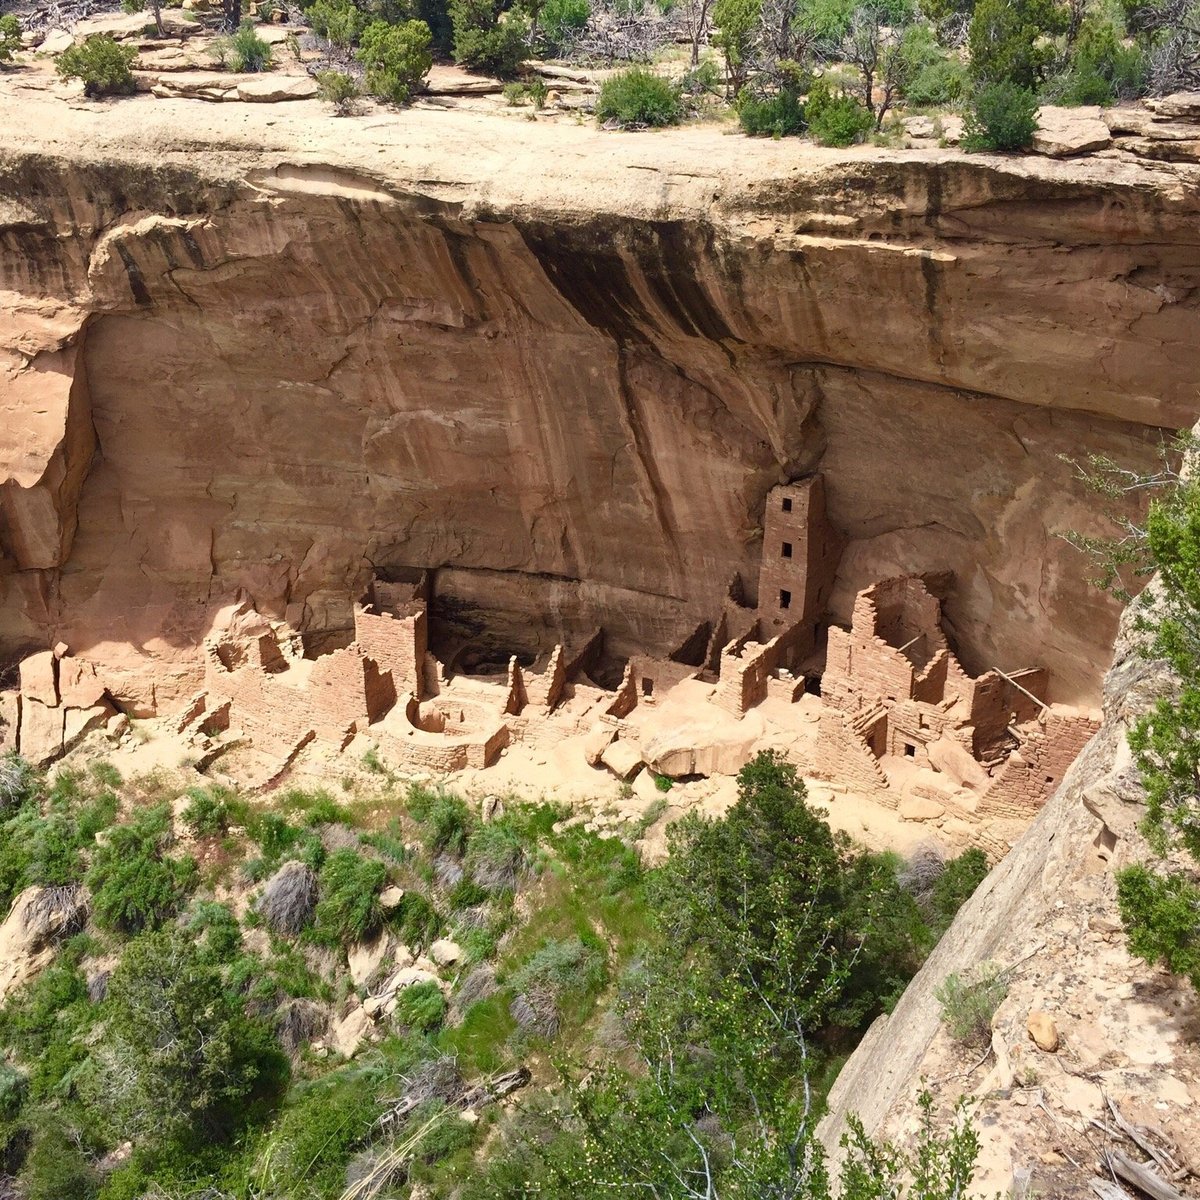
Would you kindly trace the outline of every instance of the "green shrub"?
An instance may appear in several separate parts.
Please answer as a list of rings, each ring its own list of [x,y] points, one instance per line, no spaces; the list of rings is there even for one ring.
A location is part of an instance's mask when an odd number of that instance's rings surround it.
[[[230,40],[230,63],[235,72],[254,73],[269,70],[272,65],[272,53],[269,44],[258,35],[253,24],[247,21],[242,23]]]
[[[677,123],[683,114],[678,88],[667,79],[641,67],[633,67],[614,75],[602,84],[596,106],[596,117],[603,122],[616,121],[622,128],[645,127],[661,127]]]
[[[579,938],[548,941],[514,972],[507,982],[514,991],[527,992],[540,985],[547,985],[558,996],[585,996],[597,991],[603,986],[606,976],[606,963],[604,949],[596,944],[587,944]]]
[[[474,817],[466,804],[460,797],[438,790],[429,790],[415,785],[410,788],[407,807],[410,815],[424,827],[424,841],[432,854],[446,853],[458,856],[464,853],[474,825]]]
[[[136,47],[119,45],[110,34],[88,36],[82,44],[73,46],[59,55],[56,64],[57,73],[64,79],[78,78],[83,81],[85,94],[89,96],[132,93],[135,86],[131,66],[137,54]]]
[[[378,930],[383,921],[383,911],[379,903],[379,893],[386,880],[386,868],[379,860],[365,858],[352,849],[345,848],[336,851],[329,856],[321,870],[319,880],[320,897],[314,915],[314,929],[318,937],[331,943],[344,945],[364,940]]]
[[[920,68],[905,88],[905,98],[910,106],[929,107],[956,104],[964,99],[970,91],[969,74],[964,64],[955,59],[943,58]]]
[[[541,110],[544,106],[549,89],[543,80],[536,78],[526,83],[516,82],[507,84],[503,89],[504,98],[510,106],[518,106],[530,103],[536,110]]]
[[[1012,151],[1027,148],[1031,143],[1037,128],[1038,99],[1033,92],[1006,81],[987,85],[976,93],[966,116],[961,146],[968,151]]]
[[[35,1132],[32,1144],[21,1172],[22,1194],[28,1200],[90,1200],[98,1195],[101,1177],[84,1152],[77,1137],[60,1121],[52,1118],[39,1121],[39,1127]]]
[[[317,73],[316,78],[320,97],[323,101],[332,105],[339,116],[353,115],[359,107],[357,102],[361,96],[361,90],[355,78],[346,72],[335,70],[326,70]]]
[[[802,133],[806,127],[805,123],[804,106],[796,92],[789,89],[781,89],[774,94],[763,99],[744,92],[737,105],[737,114],[742,129],[748,136],[770,136],[776,138]],[[656,777],[656,786],[659,779],[664,777]]]
[[[944,869],[931,890],[928,906],[928,921],[935,942],[948,929],[959,909],[974,892],[989,872],[986,854],[978,848],[972,848],[946,863]]]
[[[502,819],[478,827],[470,836],[465,857],[465,867],[473,882],[490,893],[514,890],[521,874],[527,864],[526,853],[522,838],[512,823]]]
[[[235,793],[224,787],[215,784],[204,787],[196,787],[188,790],[189,803],[182,812],[182,820],[196,836],[214,836],[226,834],[231,823],[237,820],[236,813],[239,807]]]
[[[586,25],[591,13],[590,0],[546,0],[540,14],[540,28],[551,49],[560,52],[571,45],[575,37]]]
[[[969,42],[971,73],[977,84],[1007,83],[1016,89],[1037,90],[1058,53],[1052,38],[1067,29],[1067,7],[1054,0],[978,0],[970,23]]]
[[[1047,100],[1064,105],[1108,105],[1119,99],[1129,99],[1145,93],[1148,70],[1146,55],[1138,45],[1127,46],[1111,22],[1090,15],[1083,21],[1072,48],[1068,67],[1062,75],[1049,81],[1044,91]]]
[[[812,136],[823,146],[844,147],[861,141],[874,125],[874,118],[858,99],[846,93],[834,93],[824,81],[818,81],[810,91],[804,110]]]
[[[443,926],[443,920],[427,897],[410,887],[405,892],[399,906],[388,915],[388,923],[405,941],[414,946],[426,945],[437,937]]]
[[[37,796],[40,785],[40,779],[38,773],[29,763],[14,752],[10,752],[0,756],[0,813],[22,807]]]
[[[351,0],[316,0],[305,10],[305,16],[314,32],[337,46],[347,47],[357,42],[367,23],[367,15]]]
[[[446,1003],[442,993],[436,982],[431,980],[404,988],[397,995],[397,1006],[394,1018],[399,1024],[423,1033],[432,1031],[441,1025],[446,1011]]]
[[[934,993],[942,1007],[942,1019],[951,1035],[958,1041],[971,1045],[984,1046],[991,1039],[991,1024],[996,1011],[1007,995],[1008,983],[1004,976],[994,964],[982,964],[973,980],[965,980],[956,973],[949,974]]]
[[[196,882],[196,864],[191,858],[173,859],[164,853],[171,840],[169,810],[163,805],[140,813],[131,823],[113,827],[106,843],[97,850],[86,880],[93,897],[93,917],[100,927],[129,934],[155,928],[175,915]]]
[[[264,1194],[298,1200],[320,1200],[341,1195],[346,1185],[345,1168],[355,1150],[366,1141],[382,1108],[376,1097],[380,1084],[376,1073],[349,1067],[295,1089],[263,1145],[255,1167],[256,1179],[261,1179]]]
[[[285,811],[302,815],[305,825],[312,828],[322,825],[341,824],[353,824],[353,817],[349,810],[340,804],[323,788],[311,793],[300,789],[291,789],[282,796],[281,805]]]
[[[14,15],[10,13],[0,16],[0,63],[11,61],[13,54],[21,49],[21,29],[19,19]]]
[[[495,0],[451,0],[450,11],[453,28],[453,55],[455,62],[467,69],[493,74],[501,78],[512,78],[529,53],[527,24],[511,11],[501,17]]]
[[[1160,877],[1140,863],[1121,870],[1117,875],[1119,909],[1132,953],[1152,964],[1163,963],[1171,972],[1189,978],[1195,988],[1200,989],[1200,887],[1180,873]]]

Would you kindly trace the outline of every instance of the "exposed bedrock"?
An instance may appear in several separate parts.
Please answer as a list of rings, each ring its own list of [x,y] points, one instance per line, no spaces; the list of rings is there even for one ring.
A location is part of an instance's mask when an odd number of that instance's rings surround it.
[[[0,660],[60,640],[104,665],[116,694],[147,708],[193,690],[201,671],[195,651],[216,603],[242,588],[257,607],[319,635],[341,635],[370,572],[437,566],[435,609],[451,633],[502,652],[534,652],[604,625],[610,654],[670,651],[717,610],[735,572],[752,588],[761,551],[762,501],[770,485],[821,465],[832,519],[847,539],[833,610],[844,621],[856,589],[898,571],[954,570],[946,616],[971,669],[1049,667],[1055,700],[1093,700],[1117,617],[1059,531],[1096,528],[1095,504],[1059,455],[1106,454],[1136,469],[1151,465],[1162,433],[1200,415],[1195,369],[1200,338],[1200,197],[1188,168],[910,155],[817,160],[645,209],[587,190],[529,178],[524,203],[511,199],[520,146],[505,182],[421,183],[430,167],[390,157],[387,166],[292,165],[279,157],[165,154],[156,166],[118,144],[95,162],[58,145],[43,153],[0,146],[0,285],[7,294],[0,371]]]

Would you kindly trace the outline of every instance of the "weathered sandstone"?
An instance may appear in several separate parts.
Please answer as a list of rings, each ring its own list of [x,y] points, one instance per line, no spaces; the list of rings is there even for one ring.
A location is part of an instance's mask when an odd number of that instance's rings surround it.
[[[437,648],[506,661],[606,630],[609,659],[674,650],[720,607],[735,573],[751,591],[758,576],[763,498],[771,486],[821,465],[830,520],[846,544],[830,608],[845,623],[858,589],[896,573],[953,571],[945,619],[970,671],[1048,669],[1054,701],[1091,700],[1116,616],[1059,532],[1096,526],[1095,503],[1059,456],[1098,452],[1138,468],[1152,464],[1161,432],[1196,418],[1195,349],[1200,342],[1200,197],[1195,166],[1126,160],[966,157],[953,150],[833,152],[694,129],[645,137],[423,109],[334,122],[316,102],[215,105],[142,96],[114,105],[84,105],[1,80],[0,98],[0,663],[64,640],[135,713],[175,705],[198,690],[212,613],[240,591],[257,612],[290,620],[317,647],[349,642],[353,603],[372,574],[433,567]]]

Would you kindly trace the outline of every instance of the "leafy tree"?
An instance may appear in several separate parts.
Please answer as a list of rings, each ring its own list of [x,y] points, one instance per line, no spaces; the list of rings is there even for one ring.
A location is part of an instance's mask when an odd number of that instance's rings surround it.
[[[134,81],[131,66],[137,54],[136,48],[119,44],[109,33],[88,36],[82,44],[71,47],[58,56],[55,69],[63,79],[78,78],[83,81],[85,94],[93,97],[110,94],[125,94],[134,92]]]
[[[1066,31],[1069,18],[1068,10],[1057,0],[979,0],[972,19],[969,36],[970,61],[973,77],[981,85],[1005,83],[1014,87],[1035,91],[1043,81],[1058,53],[1050,38]]]
[[[1121,0],[1128,31],[1136,36],[1148,64],[1150,90],[1156,94],[1200,88],[1200,2],[1196,0]]]
[[[1089,17],[1084,20],[1072,45],[1067,69],[1047,85],[1047,94],[1058,103],[1070,105],[1095,104],[1107,105],[1115,100],[1135,97],[1145,90],[1148,65],[1143,51],[1138,45],[1126,46],[1111,21]]]
[[[349,47],[357,42],[368,22],[367,15],[351,0],[316,0],[306,10],[306,17],[314,32],[338,47]]]
[[[87,1085],[99,1110],[106,1112],[118,1137],[189,1146],[224,1140],[278,1094],[287,1079],[287,1065],[267,1026],[246,1016],[240,999],[226,990],[218,959],[181,930],[145,933],[130,944],[111,978],[104,1006],[104,1036],[94,1050],[95,1071]]]
[[[965,150],[1013,151],[1029,147],[1037,128],[1038,99],[1032,91],[1008,82],[987,84],[975,94],[964,123],[964,131],[961,144]]]
[[[1130,951],[1151,964],[1163,963],[1171,972],[1187,977],[1195,988],[1200,989],[1200,887],[1180,872],[1161,877],[1139,863],[1118,872],[1118,906],[1128,935]]]
[[[450,0],[450,14],[454,32],[453,53],[455,62],[467,69],[491,73],[501,78],[511,78],[529,53],[527,24],[512,13],[501,15],[494,0]]]
[[[543,36],[553,51],[561,52],[568,48],[575,38],[585,27],[592,10],[588,0],[546,0],[541,13],[541,23]]]
[[[405,104],[422,85],[432,65],[431,34],[428,26],[422,21],[408,21],[395,26],[376,20],[363,32],[357,56],[366,68],[366,87],[371,94],[396,104]]]
[[[716,0],[712,9],[712,22],[714,30],[711,43],[720,50],[725,58],[731,96],[738,96],[747,82],[754,58],[755,40],[762,11],[761,0]]]
[[[21,29],[19,19],[14,15],[10,13],[0,16],[0,63],[10,62],[14,53],[21,49]]]

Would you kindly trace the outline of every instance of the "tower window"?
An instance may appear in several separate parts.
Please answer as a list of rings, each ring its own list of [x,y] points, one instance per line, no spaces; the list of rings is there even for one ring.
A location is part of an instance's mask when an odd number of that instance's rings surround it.
[[[915,757],[916,749],[915,745],[908,743],[904,743],[904,755],[908,757]]]
[[[782,512],[792,512],[792,498],[786,497],[782,499]]]
[[[786,559],[792,558],[792,543],[788,542],[782,542],[782,557]]]
[[[779,605],[780,609],[785,610],[789,608],[790,606],[792,596],[790,590],[780,590]]]

